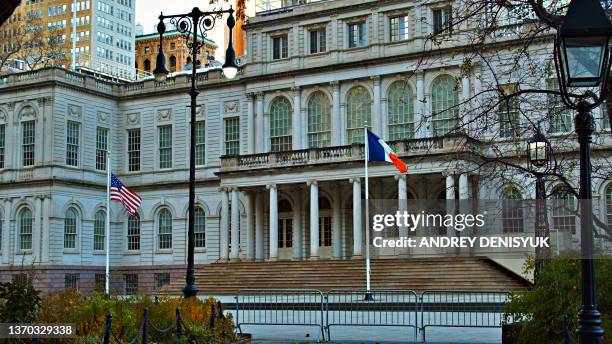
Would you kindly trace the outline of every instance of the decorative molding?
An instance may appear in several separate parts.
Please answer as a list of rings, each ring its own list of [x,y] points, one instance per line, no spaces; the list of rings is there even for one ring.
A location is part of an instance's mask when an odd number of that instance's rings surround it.
[[[127,123],[130,125],[136,125],[140,124],[140,114],[138,113],[129,113],[127,116]]]
[[[203,105],[197,105],[195,111],[197,117],[198,117],[202,116],[205,112],[205,105],[201,104]]]
[[[240,104],[239,100],[232,100],[228,101],[225,101],[223,105],[225,105],[223,107],[224,113],[238,113],[240,109]]]
[[[34,108],[30,105],[25,105],[20,111],[18,116],[20,120],[29,120],[36,119],[36,112]]]
[[[0,109],[0,121],[4,122],[7,121],[7,116],[6,112],[2,109]]]
[[[68,114],[71,116],[75,117],[80,118],[82,114],[82,109],[80,106],[74,105],[69,105],[68,108]]]
[[[170,109],[162,109],[157,111],[159,112],[157,113],[158,117],[158,121],[171,121],[172,119],[172,110]],[[196,110],[197,112],[197,107]]]
[[[105,112],[100,111],[97,115],[97,119],[99,123],[103,123],[108,124],[110,119],[110,114]]]

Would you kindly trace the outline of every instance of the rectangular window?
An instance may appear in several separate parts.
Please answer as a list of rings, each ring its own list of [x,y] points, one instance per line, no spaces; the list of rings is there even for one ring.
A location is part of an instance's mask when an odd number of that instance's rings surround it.
[[[79,283],[80,277],[78,273],[67,273],[69,274],[65,274],[65,290],[71,290],[69,289],[79,290]]]
[[[97,273],[99,274],[95,274],[95,291],[104,291],[105,289],[105,280],[106,282],[105,274],[101,274]]]
[[[288,56],[288,38],[287,34],[282,36],[272,37],[273,58],[274,60],[287,58]]]
[[[206,140],[205,131],[205,121],[197,121],[196,124],[196,136],[195,145],[196,165],[201,166],[205,165],[205,160],[206,156],[205,151],[205,138]]]
[[[348,44],[349,48],[359,47],[363,47],[367,44],[366,31],[366,22],[360,22],[358,23],[352,23],[348,25],[348,37],[349,41]]]
[[[127,247],[128,251],[136,251],[140,250],[140,219],[137,217],[128,217],[127,238]]]
[[[79,122],[69,121],[67,123],[67,132],[66,161],[67,166],[78,166],[79,135],[80,127]]]
[[[172,126],[168,125],[164,126],[161,126],[158,128],[159,132],[159,165],[160,169],[172,168]]]
[[[228,118],[224,120],[225,124],[225,155],[230,156],[234,156],[239,155],[239,143],[240,135],[239,124],[239,120],[238,116],[233,118]]]
[[[572,131],[573,121],[571,112],[566,107],[560,97],[552,94],[547,94],[547,104],[550,127],[548,132],[553,133],[563,133]],[[548,90],[559,90],[558,80],[554,79],[550,79],[547,83]]]
[[[155,288],[156,290],[160,289],[165,286],[170,284],[170,273],[156,273],[154,274]]]
[[[140,171],[140,157],[141,135],[140,128],[136,129],[128,129],[128,141],[127,145],[128,153],[128,169],[130,172],[135,171]]]
[[[98,170],[105,171],[107,168],[107,162],[108,140],[108,134],[109,130],[106,128],[98,127],[96,134],[96,169]]]
[[[136,274],[125,274],[124,276],[125,290],[125,295],[136,295],[138,292],[138,275]]]
[[[518,137],[520,132],[520,103],[518,97],[514,97],[509,99],[505,98],[501,100],[498,111],[498,116],[500,128],[500,138],[511,138]],[[506,96],[514,93],[517,89],[517,84],[507,84],[501,86],[503,92]]]
[[[408,38],[408,16],[406,15],[390,18],[390,41],[399,41],[404,40]]]
[[[309,31],[310,49],[310,54],[318,53],[326,51],[326,29],[322,28],[322,29],[313,30]]]
[[[5,162],[5,125],[0,125],[0,169],[4,168]]]
[[[446,30],[450,33],[452,32],[452,9],[449,5],[448,7],[433,9],[433,30],[434,34],[438,34]]]
[[[24,167],[30,166],[34,165],[35,137],[35,122],[33,121],[22,122],[22,162]]]

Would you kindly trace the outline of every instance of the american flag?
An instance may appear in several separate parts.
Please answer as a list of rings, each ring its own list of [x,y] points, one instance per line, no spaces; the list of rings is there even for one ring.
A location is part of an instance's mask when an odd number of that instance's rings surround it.
[[[111,197],[110,195],[111,200],[115,200],[120,202],[125,208],[127,212],[134,216],[138,216],[136,211],[142,202],[141,197],[129,189],[113,174],[111,177]]]

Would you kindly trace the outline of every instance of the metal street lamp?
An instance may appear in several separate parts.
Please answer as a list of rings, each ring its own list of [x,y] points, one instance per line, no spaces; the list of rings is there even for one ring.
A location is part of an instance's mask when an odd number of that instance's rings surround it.
[[[550,237],[546,208],[544,175],[550,171],[552,166],[552,148],[549,142],[544,136],[538,128],[534,136],[527,142],[527,153],[531,170],[536,179],[536,203],[535,214],[536,222],[535,226],[536,232],[536,237]],[[536,248],[536,276],[541,266],[542,260],[549,257],[549,250],[541,248]]]
[[[575,119],[575,129],[580,147],[580,183],[581,249],[582,253],[581,270],[582,305],[578,315],[578,326],[577,333],[582,344],[601,343],[604,332],[596,300],[592,206],[590,145],[595,127],[593,117],[590,111],[605,100],[610,67],[610,51],[608,43],[612,34],[612,25],[598,0],[573,0],[558,32],[555,47],[555,64],[563,101],[568,107],[577,111]],[[575,91],[583,90],[582,96],[573,95],[567,90],[571,87]],[[595,87],[599,87],[599,93],[593,91]]]
[[[157,57],[157,65],[153,72],[156,80],[160,82],[165,81],[169,72],[165,66],[166,59],[163,52],[163,36],[166,30],[164,20],[169,19],[179,32],[183,34],[188,42],[188,47],[192,55],[192,66],[191,87],[189,93],[191,98],[190,147],[189,192],[188,237],[188,245],[186,283],[183,292],[186,298],[196,296],[199,291],[195,285],[194,253],[195,249],[195,163],[196,119],[197,97],[199,93],[196,83],[198,57],[205,42],[198,39],[206,37],[206,33],[214,27],[217,20],[221,20],[224,14],[229,14],[227,22],[230,40],[226,52],[226,60],[223,66],[224,75],[230,79],[234,78],[238,72],[232,38],[232,32],[235,22],[233,9],[203,12],[196,6],[190,13],[175,15],[163,15],[163,12],[159,17],[158,32],[160,36],[159,51]]]

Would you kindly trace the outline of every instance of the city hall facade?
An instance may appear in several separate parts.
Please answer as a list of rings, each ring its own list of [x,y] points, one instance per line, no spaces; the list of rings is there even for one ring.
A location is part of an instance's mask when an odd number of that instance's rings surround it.
[[[366,121],[373,131],[392,144],[398,155],[408,164],[408,175],[401,175],[389,164],[370,165],[370,199],[497,199],[507,197],[534,198],[533,185],[522,180],[512,185],[500,185],[462,167],[467,137],[449,133],[474,101],[494,80],[481,61],[475,61],[470,72],[465,72],[461,41],[433,47],[425,38],[440,29],[451,8],[440,3],[393,1],[329,1],[260,14],[245,25],[248,54],[238,79],[226,80],[219,69],[204,70],[196,77],[199,90],[196,130],[196,265],[231,261],[363,259],[365,252],[363,128]],[[103,285],[106,250],[110,249],[111,287],[123,293],[147,292],[185,275],[188,201],[189,75],[178,75],[161,84],[151,80],[117,84],[55,67],[0,77],[0,269],[4,281],[22,267],[35,266],[43,291],[75,287],[87,292]],[[143,199],[137,217],[130,217],[116,201],[106,210],[106,173],[107,168]],[[612,188],[609,181],[598,181],[594,187],[595,210],[605,219],[611,218]],[[374,257],[436,256],[436,252],[404,252],[392,249],[371,251]],[[553,220],[564,224],[575,242],[578,238],[576,217],[558,213]],[[525,217],[506,230],[510,234],[534,224]],[[553,49],[550,40],[534,45],[537,52]],[[597,132],[608,125],[597,112]],[[110,211],[110,233],[105,233],[106,211]],[[516,83],[511,74],[502,83]],[[110,247],[105,247],[105,236],[110,234]],[[416,18],[430,18],[431,26]],[[437,51],[429,58],[424,51]],[[521,148],[528,138],[519,138]],[[110,153],[111,167],[105,163]]]

